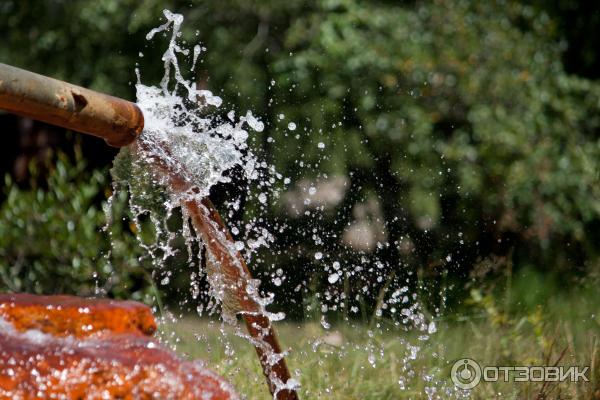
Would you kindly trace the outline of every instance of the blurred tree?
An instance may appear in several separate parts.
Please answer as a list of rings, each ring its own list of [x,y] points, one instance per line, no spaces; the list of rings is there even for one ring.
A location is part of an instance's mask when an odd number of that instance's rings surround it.
[[[596,79],[600,78],[600,58],[597,50],[600,46],[600,37],[598,33],[600,29],[600,3],[592,1],[587,2],[575,0],[538,0],[533,2],[538,8],[545,11],[555,21],[557,34],[564,41],[562,45],[565,49],[562,57],[567,71],[588,78]]]
[[[169,8],[186,16],[183,37],[190,44],[200,41],[208,49],[196,78],[242,112],[250,108],[264,119],[268,129],[252,138],[254,148],[280,172],[299,183],[280,198],[271,198],[269,209],[271,217],[289,228],[277,238],[276,250],[264,255],[266,265],[286,265],[289,280],[283,285],[343,285],[342,280],[329,283],[323,273],[324,264],[343,259],[353,268],[379,261],[396,280],[418,265],[424,274],[440,276],[449,271],[467,272],[476,259],[493,253],[514,255],[515,265],[534,264],[542,268],[572,270],[597,265],[600,216],[600,84],[565,72],[562,60],[561,23],[533,6],[513,1],[360,2],[353,0],[258,2],[235,0],[212,2],[193,0],[169,2]],[[158,82],[164,43],[146,43],[144,34],[158,24],[163,0],[82,1],[5,1],[0,4],[0,29],[4,42],[0,50],[0,60],[122,96],[132,96],[133,67],[140,64],[143,82]],[[331,197],[317,201],[310,188],[338,188]],[[233,187],[222,187],[218,190],[245,196]],[[316,259],[312,256],[319,249],[329,257]],[[243,218],[256,216],[250,205]],[[362,250],[359,255],[347,251],[348,246]],[[381,288],[386,282],[367,282]]]

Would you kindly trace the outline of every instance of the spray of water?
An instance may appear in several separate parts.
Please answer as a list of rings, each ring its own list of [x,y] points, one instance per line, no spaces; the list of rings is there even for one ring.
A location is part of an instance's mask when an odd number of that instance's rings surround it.
[[[252,280],[240,251],[244,248],[246,259],[273,240],[273,235],[265,227],[256,228],[257,235],[245,243],[234,241],[207,197],[212,186],[230,180],[226,172],[236,167],[252,185],[272,187],[275,180],[290,183],[251,152],[246,143],[250,134],[264,130],[264,124],[249,111],[237,119],[234,111],[222,112],[223,101],[210,91],[197,88],[193,81],[186,80],[178,62],[178,56],[189,57],[191,52],[180,44],[182,16],[165,10],[166,22],[148,33],[147,39],[151,40],[156,35],[169,35],[169,45],[162,58],[165,72],[159,87],[143,85],[138,71],[137,98],[145,117],[145,130],[135,144],[123,149],[114,162],[113,174],[116,192],[127,188],[140,243],[146,250],[159,270],[166,260],[177,252],[172,244],[178,234],[169,229],[168,220],[180,210],[183,217],[182,234],[185,239],[191,268],[197,267],[191,254],[204,255],[203,268],[192,274],[193,278],[205,273],[210,285],[209,312],[220,312],[223,320],[236,325],[236,315],[254,318],[253,322],[247,324],[250,336],[237,327],[237,333],[246,338],[258,349],[275,398],[282,393],[294,393],[298,387],[298,379],[282,379],[277,370],[285,353],[269,342],[265,329],[274,321],[284,319],[283,313],[271,313],[266,309],[274,297],[261,295],[258,280]],[[449,397],[451,390],[428,373],[416,371],[411,367],[422,346],[437,329],[436,324],[424,316],[415,293],[409,293],[408,278],[390,277],[378,296],[374,322],[367,334],[372,338],[374,330],[381,329],[378,319],[386,312],[398,327],[404,327],[418,333],[418,338],[399,337],[407,352],[401,357],[402,370],[398,385],[404,389],[407,380],[420,373],[425,383],[425,395],[429,398]],[[328,283],[333,286],[352,279],[365,282],[362,292],[369,295],[373,271],[385,270],[380,262],[360,257],[362,265],[345,266],[336,261],[326,269]],[[344,291],[326,292],[321,307],[321,325],[326,331],[332,327],[325,317],[328,311],[345,307],[356,313]],[[376,368],[378,360],[384,357],[385,349],[373,338],[363,349],[371,366]],[[294,209],[316,207],[331,200],[325,197],[319,204],[317,186],[309,184],[307,191],[313,202],[298,204]],[[196,45],[192,54],[192,71],[204,49]],[[285,278],[284,272],[279,269],[273,276],[275,286]],[[193,300],[199,296],[199,287],[192,282],[191,292]],[[152,229],[152,241],[144,236],[148,220]],[[313,351],[317,350],[325,341],[317,338],[313,343]],[[263,204],[268,197],[265,192],[256,197]],[[316,260],[327,259],[321,251],[314,254]],[[347,241],[351,244],[352,230],[360,227],[350,226]],[[288,131],[297,130],[296,123],[288,123]],[[168,272],[162,280],[163,285],[169,283]],[[289,191],[292,200],[300,198]],[[341,344],[340,353],[349,350]],[[377,277],[377,282],[384,280],[383,275]]]
[[[249,112],[236,120],[233,112],[228,112],[226,121],[219,118],[222,100],[207,90],[201,90],[183,77],[177,55],[189,56],[189,51],[178,44],[183,16],[165,11],[166,23],[152,30],[147,36],[148,41],[160,33],[170,33],[169,45],[163,56],[165,74],[159,87],[142,85],[138,72],[137,96],[139,105],[145,117],[145,129],[136,143],[122,150],[115,160],[112,172],[117,192],[124,187],[129,191],[131,209],[140,242],[159,269],[169,257],[176,255],[177,251],[172,244],[178,234],[169,229],[168,220],[180,209],[183,217],[182,234],[186,242],[190,263],[197,242],[204,251],[204,269],[198,272],[206,275],[209,283],[212,311],[218,308],[224,321],[237,325],[237,314],[245,319],[249,334],[237,329],[238,334],[248,339],[256,347],[275,398],[290,398],[297,386],[297,382],[290,378],[283,360],[284,353],[280,349],[270,323],[284,318],[284,313],[270,313],[266,308],[273,298],[259,294],[259,281],[252,278],[236,243],[207,196],[213,184],[228,181],[225,172],[237,166],[248,181],[256,181],[264,175],[254,156],[247,146],[248,130],[261,131],[264,125]],[[144,237],[144,221],[149,219],[153,232],[151,241]],[[196,45],[194,49],[194,64],[202,49]],[[169,274],[160,283],[169,284]]]

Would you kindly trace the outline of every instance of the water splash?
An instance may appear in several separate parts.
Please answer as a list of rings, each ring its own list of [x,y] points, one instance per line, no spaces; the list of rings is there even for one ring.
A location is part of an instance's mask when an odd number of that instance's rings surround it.
[[[247,230],[255,233],[243,241],[233,241],[226,228],[211,220],[214,208],[205,200],[214,184],[231,182],[227,172],[236,168],[252,186],[272,188],[276,180],[282,181],[284,188],[292,183],[289,179],[277,174],[272,166],[258,160],[246,144],[253,133],[264,131],[264,123],[249,111],[238,119],[234,110],[222,111],[223,100],[208,90],[198,88],[195,82],[186,79],[180,67],[178,57],[189,57],[191,52],[180,44],[182,16],[165,10],[166,23],[150,31],[146,39],[151,40],[158,34],[170,34],[168,47],[162,57],[165,73],[158,87],[143,85],[138,70],[137,99],[145,117],[145,129],[137,143],[121,151],[114,163],[113,173],[116,192],[126,187],[130,194],[130,204],[140,244],[146,249],[157,270],[161,270],[166,260],[179,252],[173,245],[177,233],[170,230],[168,221],[180,210],[183,218],[182,233],[185,240],[190,266],[196,267],[192,273],[190,292],[193,300],[201,296],[197,281],[202,274],[208,278],[210,300],[206,306],[198,306],[198,313],[219,313],[225,321],[233,323],[237,334],[245,338],[264,354],[264,364],[275,367],[286,353],[274,350],[269,344],[243,332],[236,322],[236,315],[265,316],[268,322],[284,319],[283,313],[270,313],[266,307],[274,301],[273,295],[261,295],[259,280],[251,280],[240,251],[249,260],[275,240],[267,228],[249,222]],[[319,306],[307,305],[306,311],[319,311],[320,326],[327,332],[333,328],[327,314],[344,310],[347,315],[359,315],[362,298],[377,298],[368,341],[364,346],[365,362],[376,368],[387,352],[373,335],[373,329],[384,331],[381,320],[385,314],[395,327],[417,333],[418,339],[400,338],[405,354],[399,354],[403,367],[397,384],[402,388],[419,373],[425,383],[424,395],[434,399],[448,389],[425,372],[416,371],[412,366],[426,341],[439,329],[430,317],[426,317],[416,293],[409,293],[408,281],[415,278],[410,270],[403,278],[385,275],[389,268],[376,259],[367,259],[364,254],[385,242],[385,226],[375,232],[362,216],[345,228],[342,239],[357,261],[354,265],[342,265],[320,250],[313,253],[314,262],[326,264],[324,268],[330,289],[318,296]],[[295,213],[310,217],[341,200],[344,195],[338,188],[346,186],[343,178],[334,177],[323,182],[300,182],[289,188],[287,200]],[[282,380],[272,377],[275,392],[297,390],[298,379]],[[351,279],[362,285],[357,296],[351,299],[339,286],[348,284]],[[279,269],[272,274],[272,283],[279,287],[286,279],[285,272]],[[205,48],[194,46],[192,56],[192,72]],[[273,196],[268,191],[257,194],[256,199],[264,207]],[[317,248],[323,242],[314,224],[310,232]],[[313,343],[314,350],[328,341],[318,336]],[[167,286],[170,279],[170,272],[166,271],[161,281]],[[299,130],[295,122],[288,122],[287,131]],[[384,286],[380,292],[374,292],[373,281]],[[370,203],[364,206],[371,214],[375,206]],[[327,147],[320,141],[317,146],[321,152]],[[146,236],[147,224],[151,227],[150,239]],[[230,206],[235,209],[240,203],[233,201]],[[305,283],[298,286],[297,291],[307,287]],[[342,343],[340,357],[345,351]]]
[[[162,58],[165,72],[159,87],[143,85],[138,70],[137,101],[145,117],[145,128],[138,140],[127,148],[123,148],[115,160],[112,171],[116,193],[125,187],[129,192],[131,209],[139,242],[147,251],[157,269],[161,269],[168,258],[177,255],[178,249],[172,245],[178,235],[169,228],[169,221],[180,209],[183,221],[181,233],[185,239],[190,265],[199,246],[197,255],[203,268],[192,275],[204,274],[208,279],[211,313],[219,309],[223,320],[237,326],[237,314],[245,319],[249,335],[236,328],[238,335],[248,339],[257,350],[275,398],[296,398],[292,397],[279,397],[278,393],[294,393],[298,383],[289,377],[283,358],[285,353],[280,350],[270,322],[284,319],[284,313],[270,313],[266,308],[273,300],[272,296],[262,296],[259,289],[260,281],[252,278],[240,251],[244,247],[250,252],[271,240],[271,234],[264,228],[255,240],[240,247],[233,239],[208,197],[211,187],[218,183],[230,181],[225,172],[236,166],[250,183],[270,175],[270,170],[259,164],[247,145],[249,130],[262,131],[264,124],[249,111],[237,120],[233,111],[228,111],[226,120],[220,117],[221,99],[208,90],[197,89],[196,84],[185,79],[179,65],[178,56],[188,56],[190,51],[179,44],[180,28],[184,17],[165,10],[166,23],[152,30],[146,37],[150,40],[158,33],[170,33],[169,45]],[[192,298],[196,298],[200,291],[194,278],[191,289]],[[197,62],[202,48],[194,47],[193,65]],[[151,235],[144,235],[146,228],[144,221],[150,219]],[[164,286],[169,283],[170,274],[167,270],[161,282]]]
[[[265,126],[250,112],[236,120],[233,111],[228,112],[228,120],[223,120],[219,113],[222,100],[210,91],[197,89],[195,84],[185,79],[179,66],[178,55],[188,56],[189,52],[178,44],[183,16],[165,10],[166,23],[152,30],[147,36],[150,41],[157,33],[170,32],[169,45],[163,56],[165,72],[159,87],[142,85],[138,70],[137,102],[145,117],[145,128],[137,142],[121,151],[115,160],[112,172],[116,190],[127,187],[130,197],[130,207],[132,211],[140,242],[159,264],[178,251],[171,245],[176,233],[169,230],[167,222],[176,210],[182,208],[185,221],[192,217],[183,205],[191,201],[202,202],[208,195],[211,187],[219,183],[230,182],[226,172],[237,166],[246,179],[251,182],[262,177],[261,167],[247,145],[249,130],[261,131]],[[218,256],[209,251],[205,259],[210,277],[213,297],[221,303],[226,302],[221,289],[219,268],[214,266]],[[185,222],[181,228],[191,257],[193,245],[202,235]],[[146,216],[150,218],[154,231],[154,240],[149,244],[143,233],[145,228],[142,219]],[[239,249],[233,248],[225,234],[217,229],[218,239],[230,255],[235,255]],[[271,299],[259,297],[257,288],[250,288],[260,305],[268,305]],[[194,58],[198,57],[200,50],[195,46]],[[281,315],[271,316],[280,319]]]

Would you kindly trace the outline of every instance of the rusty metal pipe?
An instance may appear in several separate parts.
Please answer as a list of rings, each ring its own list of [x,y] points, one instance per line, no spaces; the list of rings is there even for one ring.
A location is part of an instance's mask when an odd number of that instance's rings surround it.
[[[97,92],[65,82],[0,63],[0,108],[13,113],[79,132],[103,138],[111,146],[120,147],[130,144],[137,138],[142,131],[144,124],[143,114],[136,104],[128,101],[105,94]]]

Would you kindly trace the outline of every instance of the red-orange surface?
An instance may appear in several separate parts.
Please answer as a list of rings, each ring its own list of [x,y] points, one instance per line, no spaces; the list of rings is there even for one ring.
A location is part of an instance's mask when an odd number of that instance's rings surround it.
[[[98,332],[107,331],[114,333],[126,333],[142,335],[152,335],[156,330],[156,324],[151,311],[148,307],[140,303],[132,301],[118,301],[107,299],[87,299],[74,296],[59,295],[55,296],[42,296],[27,294],[0,294],[0,317],[10,322],[19,331],[34,329],[56,336],[66,336],[70,335],[80,338],[86,337]]]
[[[183,361],[148,336],[156,327],[149,309],[140,303],[84,299],[62,296],[0,295],[0,399],[183,399],[222,400],[239,398],[225,380],[206,368],[200,363]],[[82,329],[82,325],[94,325],[92,330]],[[126,315],[131,315],[134,321],[126,321]],[[111,312],[115,313],[116,319],[110,319]],[[83,322],[77,323],[81,315]]]

